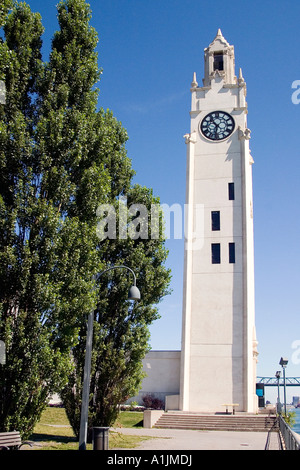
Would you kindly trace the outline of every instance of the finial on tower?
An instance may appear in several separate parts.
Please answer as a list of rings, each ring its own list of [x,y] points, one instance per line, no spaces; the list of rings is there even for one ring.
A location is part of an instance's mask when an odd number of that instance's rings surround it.
[[[209,46],[210,49],[216,42],[219,46],[220,45],[223,47],[230,47],[229,43],[227,41],[224,37],[220,28],[218,28],[217,34],[212,42]]]
[[[191,88],[193,89],[198,87],[198,83],[196,79],[196,72],[194,72],[193,76],[193,80],[191,84]]]
[[[242,68],[239,68],[239,73],[238,84],[241,86],[245,84],[245,83],[242,72]]]

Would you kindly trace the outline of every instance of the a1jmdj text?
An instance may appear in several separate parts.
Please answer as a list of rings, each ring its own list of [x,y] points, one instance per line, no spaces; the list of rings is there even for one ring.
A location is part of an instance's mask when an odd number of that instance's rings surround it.
[[[145,458],[140,456],[121,456],[117,454],[113,454],[115,455],[108,457],[107,462],[108,465],[129,465],[137,468],[141,465],[159,465],[167,467],[173,465],[185,465],[190,468],[192,464],[192,456],[184,454],[160,454],[158,455],[154,454],[153,456]]]

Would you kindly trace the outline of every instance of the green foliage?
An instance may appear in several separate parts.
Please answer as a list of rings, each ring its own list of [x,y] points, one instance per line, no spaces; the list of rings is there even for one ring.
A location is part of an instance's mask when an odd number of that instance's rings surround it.
[[[283,414],[282,416],[286,423],[292,428],[295,423],[296,412],[291,411],[286,414],[287,415]]]
[[[62,393],[73,429],[78,436],[87,314],[95,309],[94,345],[92,367],[90,424],[110,424],[115,420],[117,404],[135,394],[142,380],[141,360],[148,348],[149,326],[158,316],[156,305],[167,292],[170,274],[164,265],[167,256],[162,233],[158,239],[98,240],[96,231],[97,219],[96,211],[99,204],[108,203],[116,205],[119,197],[125,194],[129,203],[144,203],[148,208],[157,201],[149,189],[132,185],[133,170],[125,148],[127,133],[111,112],[97,108],[99,94],[96,86],[101,74],[95,49],[98,40],[96,31],[90,26],[91,10],[84,0],[63,0],[58,5],[59,30],[54,34],[49,62],[43,62],[41,52],[43,28],[40,15],[32,12],[26,2],[13,2],[5,0],[0,8],[0,19],[3,25],[4,38],[0,43],[0,79],[5,80],[7,93],[5,105],[0,105],[0,338],[6,343],[7,365],[0,365],[0,431],[18,429],[25,438],[29,435],[47,403],[48,394],[57,391]],[[93,276],[107,266],[126,264],[136,272],[139,287],[142,292],[142,302],[134,306],[125,300],[131,280],[123,271],[101,277],[97,289],[93,289]]]
[[[12,6],[13,4],[13,0],[2,0],[0,7],[0,26],[1,28],[4,24],[9,10]]]
[[[149,333],[148,326],[159,317],[157,305],[163,296],[168,294],[168,287],[170,279],[170,273],[163,265],[168,256],[161,239],[133,239],[129,238],[112,240],[107,239],[100,244],[102,260],[108,265],[124,265],[133,267],[137,275],[137,283],[142,295],[141,301],[133,305],[127,299],[128,288],[133,282],[123,270],[113,270],[100,277],[98,285],[98,307],[95,311],[94,318],[94,335],[93,342],[94,348],[92,362],[90,408],[89,425],[111,426],[118,415],[118,405],[137,393],[143,380],[142,361],[148,349]],[[73,355],[76,366],[63,393],[64,403],[72,426],[77,437],[79,432],[81,393],[85,345],[86,325],[84,325],[79,342],[73,349]],[[151,190],[134,185],[128,192],[128,200],[147,205],[150,214],[150,205],[159,201],[153,197]]]

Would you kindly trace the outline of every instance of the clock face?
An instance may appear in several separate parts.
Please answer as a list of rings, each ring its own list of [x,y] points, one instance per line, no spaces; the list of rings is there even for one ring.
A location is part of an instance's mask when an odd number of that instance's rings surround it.
[[[233,132],[235,125],[234,120],[228,113],[221,111],[214,111],[205,116],[201,123],[201,131],[204,136],[209,139],[214,141],[218,141],[222,140],[226,138]]]

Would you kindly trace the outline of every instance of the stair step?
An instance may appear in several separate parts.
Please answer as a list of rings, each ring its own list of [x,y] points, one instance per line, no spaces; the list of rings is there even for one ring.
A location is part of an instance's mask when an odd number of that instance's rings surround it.
[[[206,415],[186,414],[178,413],[179,414],[173,413],[164,413],[155,424],[156,429],[157,428],[188,429],[215,430],[255,431],[268,431],[272,428],[276,429],[276,416],[251,416],[247,415],[243,416],[229,415],[218,416],[214,415],[210,416]]]

